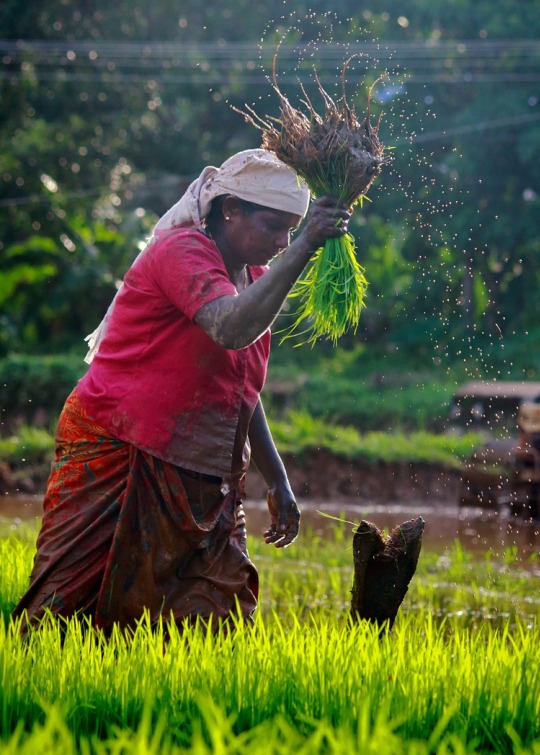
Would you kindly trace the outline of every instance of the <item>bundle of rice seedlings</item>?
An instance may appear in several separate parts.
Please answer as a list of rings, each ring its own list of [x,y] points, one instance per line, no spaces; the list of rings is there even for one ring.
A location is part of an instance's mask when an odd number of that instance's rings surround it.
[[[280,118],[262,118],[250,107],[246,105],[247,112],[234,108],[250,123],[262,132],[262,147],[272,152],[282,161],[294,169],[305,181],[314,197],[329,195],[336,197],[348,208],[361,203],[384,162],[383,149],[378,137],[378,124],[372,125],[369,109],[371,88],[369,92],[365,117],[361,121],[346,100],[345,77],[351,58],[345,62],[341,75],[342,95],[336,103],[325,90],[316,76],[316,80],[324,105],[324,115],[318,114],[300,83],[306,112],[292,106],[277,86],[276,63],[274,58],[273,87],[279,99]],[[350,328],[356,329],[364,302],[367,284],[363,268],[356,259],[354,238],[348,233],[339,237],[328,239],[324,246],[315,253],[304,277],[299,281],[292,294],[300,299],[297,317],[288,334],[293,335],[305,320],[310,321],[308,342],[313,344],[319,337],[326,337],[334,342]]]

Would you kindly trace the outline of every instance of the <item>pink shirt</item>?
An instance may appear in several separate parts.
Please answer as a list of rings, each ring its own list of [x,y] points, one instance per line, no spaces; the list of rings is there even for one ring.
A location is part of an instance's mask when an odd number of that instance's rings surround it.
[[[117,297],[106,334],[88,371],[78,384],[79,399],[92,418],[117,438],[184,468],[234,481],[246,467],[249,459],[248,427],[264,383],[270,347],[270,331],[265,332],[255,343],[241,350],[228,350],[218,345],[200,328],[193,323],[193,317],[202,306],[217,298],[238,293],[228,275],[220,253],[212,241],[195,229],[178,229],[151,245],[127,272],[122,289]],[[266,268],[250,267],[251,280],[256,280]]]

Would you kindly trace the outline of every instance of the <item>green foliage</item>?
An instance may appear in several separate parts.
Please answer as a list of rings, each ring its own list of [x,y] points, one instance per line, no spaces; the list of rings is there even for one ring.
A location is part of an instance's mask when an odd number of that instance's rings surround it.
[[[2,424],[9,429],[15,419],[28,422],[35,419],[35,415],[38,410],[46,410],[52,421],[59,412],[65,400],[87,368],[81,356],[42,356],[18,355],[14,354],[0,361],[0,408]]]
[[[313,61],[326,87],[340,80],[324,42],[357,44],[377,40],[379,59],[364,57],[368,81],[389,67],[391,82],[403,84],[400,94],[382,85],[373,91],[373,114],[384,111],[380,141],[393,148],[393,165],[380,176],[370,193],[374,202],[357,211],[351,225],[370,284],[358,331],[340,339],[340,349],[364,342],[381,357],[397,355],[407,362],[460,361],[466,356],[478,361],[478,372],[491,377],[535,377],[539,369],[532,333],[540,318],[540,272],[538,95],[532,83],[539,69],[534,51],[540,24],[531,4],[502,0],[495,6],[488,0],[410,0],[396,9],[385,0],[370,0],[368,6],[346,1],[331,20],[318,16],[328,10],[322,0],[296,3],[291,17],[276,18],[275,4],[217,1],[208,7],[190,0],[182,4],[161,0],[150,7],[95,0],[90,11],[80,0],[40,0],[26,5],[6,0],[0,6],[3,39],[27,42],[2,54],[0,138],[4,147],[0,156],[0,356],[13,351],[56,351],[72,347],[98,323],[120,279],[156,215],[174,203],[187,183],[207,162],[218,163],[238,149],[256,145],[256,135],[229,106],[257,102],[271,94],[266,79],[273,47],[287,29],[286,41],[319,39],[321,55],[315,47],[300,63],[289,50],[277,75],[286,95],[298,72],[305,77],[308,96],[318,91],[310,77]],[[365,71],[352,67],[347,88],[351,104],[365,109]],[[319,342],[306,356],[288,352],[289,361],[317,360],[330,346]],[[136,217],[137,208],[145,209],[147,221],[130,230],[121,224]],[[290,323],[295,301],[282,321]]]
[[[7,437],[0,437],[0,460],[14,466],[42,464],[49,464],[54,450],[54,439],[49,431],[43,428],[20,426],[14,434]]]
[[[397,377],[374,376],[368,379],[323,375],[319,373],[309,379],[300,396],[299,405],[315,417],[339,424],[352,425],[362,431],[403,429],[416,430],[422,429],[441,430],[448,424],[450,402],[455,385],[421,380],[404,380]]]
[[[0,305],[4,311],[0,318],[4,325],[3,333],[0,337],[0,355],[16,350],[60,351],[78,346],[82,352],[84,336],[94,329],[105,312],[117,289],[118,282],[137,254],[139,245],[143,243],[142,230],[148,222],[131,214],[125,216],[117,226],[96,220],[89,224],[81,217],[77,216],[62,220],[58,238],[32,235],[24,241],[7,246],[2,253],[3,274],[0,285]]]
[[[323,448],[340,457],[352,460],[362,460],[368,463],[387,462],[413,462],[441,464],[451,467],[459,467],[483,438],[479,433],[466,433],[462,435],[438,435],[421,431],[408,433],[396,431],[392,432],[371,432],[361,433],[353,427],[345,427],[331,424],[306,414],[291,412],[285,420],[271,421],[271,429],[275,442],[281,451],[300,455],[311,448]]]

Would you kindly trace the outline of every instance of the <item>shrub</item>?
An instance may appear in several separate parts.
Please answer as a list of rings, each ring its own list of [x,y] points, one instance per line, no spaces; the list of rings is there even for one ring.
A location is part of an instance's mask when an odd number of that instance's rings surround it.
[[[35,356],[15,354],[0,360],[0,410],[2,434],[10,433],[14,426],[23,423],[42,425],[47,424],[54,419],[61,409],[66,398],[84,372],[86,366],[81,356],[74,355]]]
[[[323,418],[330,423],[353,426],[363,431],[406,429],[411,430],[427,429],[440,432],[448,422],[450,401],[456,386],[427,381],[397,379],[357,378],[326,375],[322,373],[310,375],[302,389],[291,403],[294,408],[308,413],[314,417]]]

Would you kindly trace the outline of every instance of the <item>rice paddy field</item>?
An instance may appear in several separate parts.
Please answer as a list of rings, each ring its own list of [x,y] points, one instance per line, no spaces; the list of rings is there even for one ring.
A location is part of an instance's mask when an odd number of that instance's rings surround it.
[[[81,620],[50,620],[23,641],[8,615],[25,586],[33,557],[36,527],[20,522],[8,527],[0,538],[0,663],[2,678],[0,694],[0,754],[103,755],[198,753],[297,753],[397,753],[540,753],[540,624],[539,563],[534,551],[523,557],[513,548],[471,556],[457,541],[438,552],[423,548],[415,575],[391,633],[380,634],[370,623],[350,623],[348,612],[352,575],[352,527],[335,521],[324,536],[306,531],[292,547],[279,551],[250,536],[250,552],[261,574],[261,603],[253,628],[237,623],[235,631],[211,635],[198,626],[174,630],[166,643],[162,626],[152,629],[145,618],[131,635],[117,633],[106,640]]]

